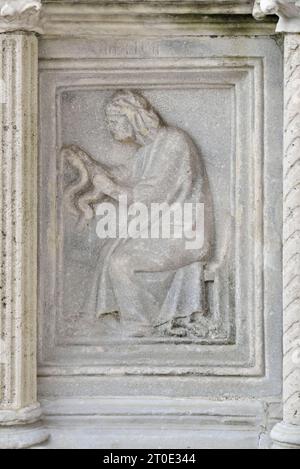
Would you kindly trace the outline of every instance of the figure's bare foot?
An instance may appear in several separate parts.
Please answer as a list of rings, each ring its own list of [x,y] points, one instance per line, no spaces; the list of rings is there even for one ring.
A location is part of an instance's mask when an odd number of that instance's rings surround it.
[[[184,337],[191,336],[205,338],[209,335],[209,324],[208,320],[204,317],[196,321],[192,320],[191,316],[187,316],[189,317],[177,318],[156,328],[157,332],[161,335],[168,336]]]
[[[196,336],[194,337],[206,338],[209,334],[210,331],[209,326],[209,321],[203,315],[202,317],[198,317],[196,321],[193,317],[185,318],[185,326],[191,335]]]

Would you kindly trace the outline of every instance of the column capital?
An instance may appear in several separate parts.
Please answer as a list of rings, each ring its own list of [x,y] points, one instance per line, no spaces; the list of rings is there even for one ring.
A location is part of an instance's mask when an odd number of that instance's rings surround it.
[[[41,21],[42,0],[0,0],[0,33],[12,32],[19,31],[42,32]]]
[[[275,14],[279,17],[279,21],[277,27],[277,32],[294,33],[300,33],[300,0],[255,0],[253,12],[253,16],[257,19],[263,19],[266,15],[270,15]]]

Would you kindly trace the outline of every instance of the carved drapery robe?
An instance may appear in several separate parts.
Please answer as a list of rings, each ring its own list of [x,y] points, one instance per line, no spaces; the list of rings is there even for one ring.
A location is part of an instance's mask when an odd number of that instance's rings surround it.
[[[107,240],[100,253],[90,298],[90,307],[100,317],[112,312],[119,312],[124,328],[129,334],[142,335],[152,328],[168,323],[174,319],[187,317],[196,312],[205,313],[206,307],[204,281],[204,264],[210,254],[213,230],[212,203],[208,180],[203,162],[196,147],[185,132],[173,128],[163,127],[159,131],[154,141],[144,146],[137,152],[133,178],[133,202],[142,202],[150,209],[151,203],[181,204],[182,208],[185,203],[204,203],[205,229],[204,243],[201,249],[186,249],[186,239],[125,239]]]

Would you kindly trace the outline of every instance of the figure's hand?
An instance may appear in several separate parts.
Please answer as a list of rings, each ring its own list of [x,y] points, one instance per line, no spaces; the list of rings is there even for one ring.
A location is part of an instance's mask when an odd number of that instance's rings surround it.
[[[109,176],[97,161],[96,161],[85,152],[75,145],[69,145],[63,147],[61,151],[61,156],[77,171],[78,175],[77,179],[67,186],[65,190],[65,198],[68,203],[70,211],[77,217],[79,217],[83,220],[91,220],[94,215],[94,206],[102,201],[108,194],[110,197],[115,185]]]
[[[126,196],[129,204],[133,199],[132,189],[128,187],[121,186],[110,178],[111,177],[104,172],[105,171],[101,171],[93,177],[93,184],[99,191],[117,201],[119,201],[120,196]]]

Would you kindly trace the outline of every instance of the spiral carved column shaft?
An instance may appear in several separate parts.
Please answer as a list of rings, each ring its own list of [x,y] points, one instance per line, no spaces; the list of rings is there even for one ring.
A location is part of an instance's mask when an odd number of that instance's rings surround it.
[[[283,270],[284,292],[284,313],[283,318],[284,336],[284,384],[283,388],[284,396],[284,419],[288,424],[300,425],[300,299],[300,35],[286,35],[285,64],[285,149],[283,169],[284,173],[284,201]]]
[[[283,327],[283,407],[284,415],[283,422],[275,427],[272,434],[275,444],[275,448],[300,448],[300,34],[286,34],[285,39],[285,66],[284,89],[285,97],[284,117],[285,123],[284,134],[283,185]]]

